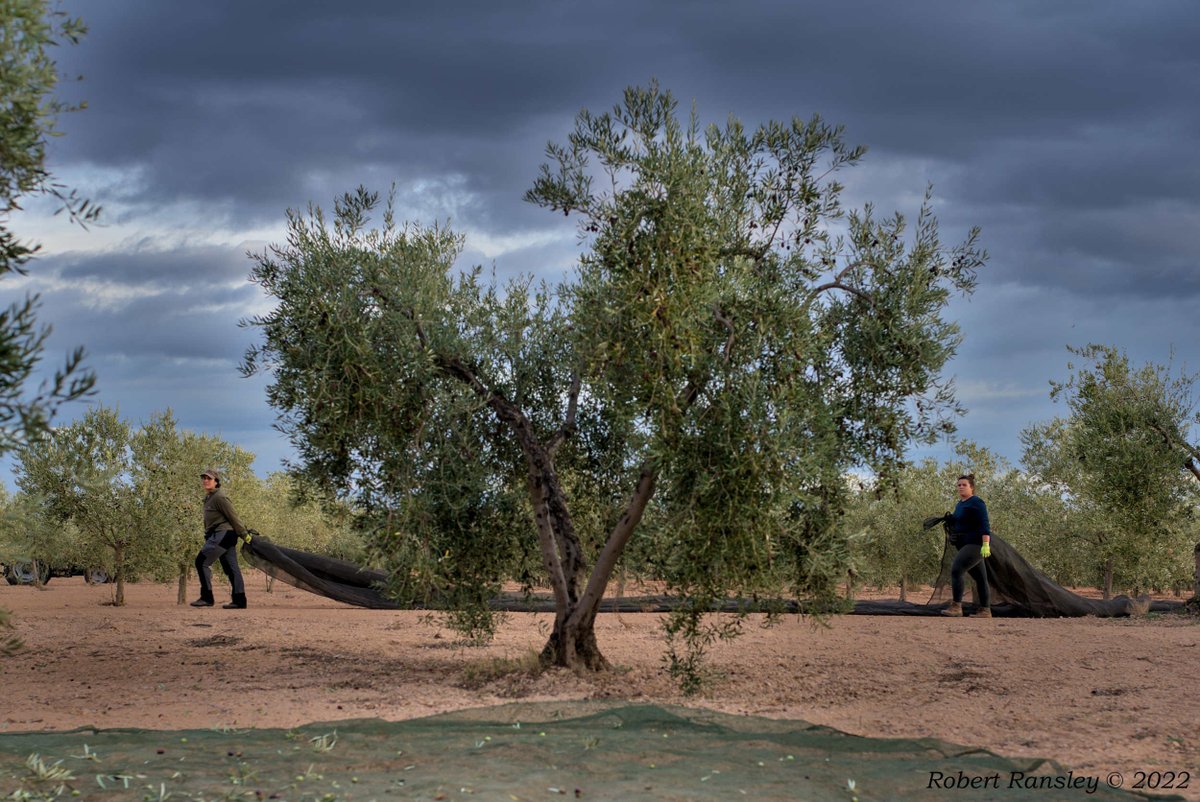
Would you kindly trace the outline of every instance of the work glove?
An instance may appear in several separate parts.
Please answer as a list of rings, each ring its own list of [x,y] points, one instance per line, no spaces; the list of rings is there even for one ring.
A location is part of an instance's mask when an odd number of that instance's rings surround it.
[[[991,556],[991,551],[989,542],[984,542],[981,547],[980,553],[982,558],[987,558]]]

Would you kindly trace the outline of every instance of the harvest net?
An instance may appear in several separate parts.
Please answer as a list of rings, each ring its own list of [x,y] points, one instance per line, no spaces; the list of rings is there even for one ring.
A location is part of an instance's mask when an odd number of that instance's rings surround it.
[[[999,536],[991,536],[992,555],[985,562],[991,594],[993,615],[1004,617],[1119,617],[1147,611],[1163,612],[1183,607],[1183,602],[1136,600],[1123,596],[1109,600],[1089,599],[1067,590],[1031,566],[1022,556]],[[381,590],[387,579],[385,572],[361,567],[346,561],[279,546],[259,534],[242,547],[244,559],[269,575],[302,589],[350,604],[373,609],[400,609],[402,605],[386,596]],[[928,604],[919,604],[889,600],[858,601],[843,612],[865,615],[938,615],[949,600],[950,569],[956,549],[947,533],[940,575]],[[664,612],[675,608],[676,600],[664,596],[644,596],[602,600],[601,612]],[[499,597],[491,604],[496,610],[553,612],[554,600],[533,595]],[[755,609],[753,603],[742,600],[729,600],[714,607],[714,611],[735,612]],[[804,604],[793,602],[782,606],[797,612],[805,611]]]
[[[508,705],[398,722],[361,720],[309,725],[291,729],[158,731],[122,729],[0,735],[0,790],[5,798],[36,799],[73,798],[127,800],[424,800],[722,800],[945,800],[949,789],[967,790],[964,798],[1018,800],[1123,800],[1152,798],[1108,787],[1106,779],[1079,775],[1047,760],[1009,758],[932,739],[897,740],[859,737],[802,722],[729,715],[699,709],[576,702]]]

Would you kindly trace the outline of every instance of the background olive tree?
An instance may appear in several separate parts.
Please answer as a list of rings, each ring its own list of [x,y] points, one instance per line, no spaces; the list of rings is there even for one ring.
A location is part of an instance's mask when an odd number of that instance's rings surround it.
[[[1079,556],[1099,576],[1107,598],[1117,586],[1136,592],[1173,585],[1192,572],[1192,547],[1198,486],[1191,479],[1200,475],[1191,429],[1198,421],[1192,391],[1197,377],[1184,374],[1174,378],[1169,368],[1151,363],[1134,370],[1125,354],[1112,347],[1093,345],[1069,349],[1085,363],[1067,366],[1072,373],[1067,381],[1053,383],[1052,397],[1067,404],[1069,415],[1024,431],[1025,464],[1045,482],[1058,488],[1073,506],[1089,548]]]
[[[267,395],[296,448],[304,479],[352,497],[374,523],[373,550],[402,585],[438,582],[482,615],[500,582],[536,559],[540,582],[552,588],[557,610],[542,660],[565,666],[606,666],[593,629],[599,601],[636,532],[657,532],[662,578],[688,602],[668,622],[668,635],[689,651],[672,664],[683,667],[711,638],[733,633],[704,623],[710,603],[729,594],[778,593],[783,578],[797,595],[829,595],[843,569],[837,520],[847,500],[842,477],[855,464],[886,473],[900,465],[907,444],[948,427],[954,397],[938,376],[958,343],[958,330],[941,316],[951,293],[970,291],[983,258],[972,233],[961,246],[945,248],[927,204],[910,228],[901,215],[879,220],[871,207],[844,214],[835,174],[864,154],[820,119],[702,127],[695,118],[680,119],[673,96],[654,86],[630,89],[610,113],[581,112],[565,143],[548,145],[547,162],[526,200],[577,220],[584,249],[572,277],[553,287],[518,278],[502,288],[456,266],[463,240],[446,227],[396,226],[390,205],[363,189],[336,200],[331,219],[320,208],[288,215],[288,240],[258,256],[251,276],[271,298],[272,312],[250,321],[263,335],[244,368],[273,374]]]
[[[943,548],[943,535],[940,527],[932,531],[922,530],[922,521],[930,515],[941,515],[950,503],[945,468],[928,458],[916,465],[908,465],[896,473],[889,485],[872,479],[858,483],[843,524],[852,544],[853,563],[859,580],[866,585],[878,588],[899,586],[899,600],[907,602],[910,591],[917,585],[932,585],[939,572]]]
[[[139,527],[138,501],[131,485],[130,427],[113,408],[97,407],[88,411],[82,419],[67,426],[57,428],[39,440],[36,445],[23,447],[17,452],[16,483],[21,490],[44,505],[43,515],[60,523],[72,522],[85,542],[108,549],[116,583],[115,604],[124,605],[124,589],[128,576],[143,567],[139,559],[147,549],[149,532]]]
[[[1062,581],[1060,550],[1054,541],[1062,537],[1065,508],[1052,489],[985,447],[971,441],[961,441],[955,445],[956,457],[941,464],[931,459],[903,468],[889,482],[863,481],[844,524],[852,535],[854,562],[861,581],[879,587],[901,586],[901,599],[907,599],[907,584],[933,584],[942,568],[944,540],[942,527],[924,533],[921,526],[923,519],[952,511],[958,500],[955,490],[956,477],[973,473],[976,479],[976,492],[987,503],[992,530],[1024,555],[1032,564],[1057,581]]]
[[[172,411],[155,414],[132,435],[130,473],[133,497],[138,500],[138,525],[155,536],[144,543],[147,550],[144,561],[149,574],[159,581],[176,580],[178,604],[187,603],[187,583],[193,571],[195,557],[203,541],[203,492],[198,475],[207,468],[216,467],[221,471],[223,485],[236,501],[256,493],[258,482],[251,469],[253,454],[218,437],[179,430]]]
[[[63,521],[52,513],[42,499],[20,492],[5,500],[0,518],[0,562],[10,563],[16,560],[32,560],[34,564],[34,584],[40,584],[44,576],[48,576],[51,570],[81,567],[99,569],[106,568],[106,556],[101,550],[89,548],[72,523]]]
[[[126,581],[142,576],[179,582],[179,598],[186,599],[186,583],[196,554],[203,541],[202,508],[204,495],[198,477],[205,467],[218,466],[224,482],[252,487],[257,481],[250,468],[254,455],[215,437],[178,431],[172,412],[157,413],[138,428],[121,418],[116,409],[101,406],[88,411],[80,421],[53,430],[32,446],[17,451],[16,483],[40,508],[36,514],[60,527],[70,524],[79,535],[75,550],[84,553],[104,552],[115,582],[115,604],[124,605]]]

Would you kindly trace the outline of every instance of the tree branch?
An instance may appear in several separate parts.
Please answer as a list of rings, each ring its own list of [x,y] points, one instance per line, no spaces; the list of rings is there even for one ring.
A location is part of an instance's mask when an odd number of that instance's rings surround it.
[[[1197,458],[1200,458],[1200,452],[1185,441],[1178,437],[1172,437],[1159,423],[1151,422],[1148,426],[1161,436],[1167,448],[1176,447],[1182,448],[1188,455],[1183,463],[1183,467],[1192,473],[1200,481],[1200,468],[1197,464]]]
[[[619,558],[632,535],[636,529],[655,490],[658,473],[648,465],[643,465],[638,483],[625,512],[608,537],[592,571],[586,588],[568,623],[576,624],[590,616],[594,616],[605,588]]]
[[[749,258],[757,262],[761,261],[766,255],[769,249],[769,244],[757,250],[744,247],[725,248],[718,251],[719,257],[741,256]]]
[[[553,466],[553,453],[540,443],[529,419],[518,406],[498,391],[488,388],[471,369],[456,357],[437,355],[436,364],[449,375],[465,384],[491,408],[499,420],[510,428],[526,460],[528,485],[539,535],[539,548],[554,591],[559,618],[564,618],[573,599],[573,577],[577,574],[581,558],[578,540],[563,502]]]
[[[568,395],[568,406],[565,420],[562,426],[552,437],[547,448],[552,456],[564,441],[573,434],[576,429],[576,423],[578,400],[582,381],[581,376],[578,372],[573,375],[572,382]]]
[[[730,358],[731,352],[735,337],[735,329],[732,321],[724,315],[719,305],[714,303],[712,307],[714,318],[728,329],[729,335],[723,348],[722,353],[724,362],[728,363]]]
[[[842,281],[848,273],[862,265],[861,261],[846,266],[830,281],[815,287],[810,294],[809,301],[813,300],[822,293],[829,290],[838,289],[857,295],[869,304],[874,307],[874,298],[868,293],[855,287],[846,284]]]

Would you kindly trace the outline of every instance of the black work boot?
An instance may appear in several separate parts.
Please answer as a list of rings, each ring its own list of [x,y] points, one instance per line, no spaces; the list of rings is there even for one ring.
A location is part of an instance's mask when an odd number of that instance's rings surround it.
[[[247,609],[247,601],[245,593],[233,593],[231,602],[223,605],[223,609]]]
[[[214,606],[214,598],[211,590],[206,591],[202,590],[201,593],[200,598],[192,602],[190,606],[197,607],[210,607]]]

